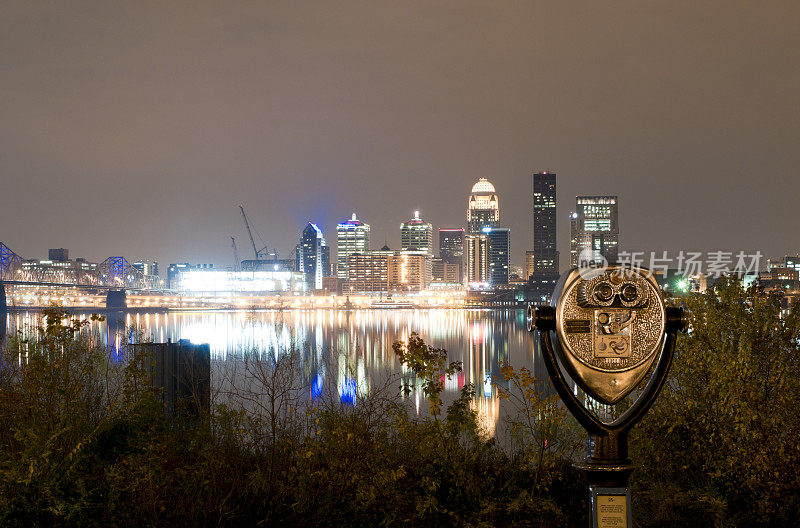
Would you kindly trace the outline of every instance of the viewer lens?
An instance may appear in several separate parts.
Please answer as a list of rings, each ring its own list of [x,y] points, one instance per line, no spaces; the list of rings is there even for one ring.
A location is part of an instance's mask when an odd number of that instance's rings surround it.
[[[631,284],[627,284],[622,287],[621,292],[621,297],[623,301],[627,302],[631,302],[637,299],[638,291],[635,285]]]
[[[597,300],[601,302],[606,302],[612,299],[614,293],[612,288],[609,284],[605,283],[600,283],[595,287],[594,291],[594,295]]]

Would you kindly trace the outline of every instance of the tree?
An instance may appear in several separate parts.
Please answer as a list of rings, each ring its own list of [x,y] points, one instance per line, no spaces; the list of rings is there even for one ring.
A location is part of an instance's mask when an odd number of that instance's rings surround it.
[[[674,362],[668,383],[654,407],[632,434],[633,458],[644,470],[634,473],[633,483],[637,487],[636,516],[644,526],[674,526],[681,522],[714,526],[795,526],[800,515],[800,415],[800,311],[797,306],[788,313],[781,313],[780,296],[754,288],[744,289],[737,280],[725,279],[707,293],[691,296],[685,301],[690,315],[690,330],[679,338]]]

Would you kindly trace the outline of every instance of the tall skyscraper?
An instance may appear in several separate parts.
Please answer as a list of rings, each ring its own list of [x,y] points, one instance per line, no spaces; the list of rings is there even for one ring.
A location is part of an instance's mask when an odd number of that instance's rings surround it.
[[[355,213],[353,213],[351,219],[337,224],[337,277],[345,281],[348,281],[349,256],[355,253],[364,253],[369,251],[370,239],[370,226],[358,220]]]
[[[322,278],[328,275],[329,271],[329,263],[330,253],[326,243],[321,229],[311,222],[303,230],[300,243],[297,247],[297,261],[296,265],[297,269],[305,274],[307,286],[311,289],[322,289]]]
[[[415,217],[401,224],[401,251],[419,251],[432,255],[433,243],[433,225],[419,218],[419,211],[415,211]]]
[[[618,222],[618,196],[577,196],[576,201],[576,211],[570,215],[571,228],[570,245],[570,262],[572,266],[605,260],[610,263],[615,263],[618,258],[619,227]]]
[[[464,269],[465,281],[467,284],[476,283],[484,283],[488,282],[488,240],[486,234],[483,233],[479,234],[469,234],[465,236],[464,251]]]
[[[493,228],[499,226],[500,213],[499,212],[499,201],[494,187],[486,178],[480,178],[474,185],[468,198],[467,221],[467,234],[474,235],[481,234],[483,228],[488,226]]]
[[[549,275],[547,276],[558,275],[559,268],[556,239],[556,173],[544,171],[533,175],[533,254],[533,274]]]
[[[443,264],[445,264],[449,267],[455,266],[457,269],[457,273],[455,282],[463,282],[464,254],[464,228],[439,228],[439,256]],[[444,274],[445,267],[443,265],[442,270]]]
[[[556,211],[556,174],[548,171],[533,173],[533,251],[526,252],[526,277],[536,299],[543,301],[549,299],[559,277],[559,254],[557,250],[556,225],[557,216]]]
[[[498,228],[484,227],[483,230],[486,236],[487,242],[487,281],[492,285],[508,284],[509,280],[510,254],[510,229],[506,228]]]
[[[464,232],[464,228],[439,228],[439,256],[444,259],[456,258],[460,260],[463,256]]]

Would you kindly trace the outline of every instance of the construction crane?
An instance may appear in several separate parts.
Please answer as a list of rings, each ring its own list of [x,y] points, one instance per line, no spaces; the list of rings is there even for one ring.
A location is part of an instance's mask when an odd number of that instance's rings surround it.
[[[237,248],[236,244],[235,239],[232,235],[231,237],[233,254],[234,256],[234,271],[240,271],[240,262]]]
[[[260,260],[260,253],[257,248],[252,234],[251,229],[242,204],[239,205],[239,206],[245,225],[255,256],[255,260]]]

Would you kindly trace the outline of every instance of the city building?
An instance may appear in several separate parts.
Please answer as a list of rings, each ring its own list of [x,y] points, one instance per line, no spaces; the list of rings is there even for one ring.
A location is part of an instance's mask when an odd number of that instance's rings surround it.
[[[307,285],[309,290],[318,289],[323,289],[323,277],[330,275],[329,265],[330,259],[329,249],[326,243],[321,229],[313,223],[308,223],[302,233],[301,240],[296,249],[296,270],[304,274]]]
[[[465,282],[469,285],[488,283],[488,240],[486,234],[465,234],[464,251],[464,270]]]
[[[295,267],[297,266],[296,258],[279,258],[274,252],[265,259],[256,260],[252,259],[242,260],[240,265],[242,271],[296,271]]]
[[[515,264],[511,264],[509,270],[509,284],[522,285],[527,283],[526,275],[525,274],[525,270],[522,266]]]
[[[537,299],[548,300],[551,295],[559,276],[559,253],[557,249],[556,226],[557,221],[556,206],[556,173],[548,171],[533,173],[533,250],[530,254],[526,253],[526,275],[533,297]]]
[[[55,249],[48,249],[48,260],[53,261],[69,261],[69,253],[68,249],[62,248]]]
[[[491,286],[509,284],[510,255],[510,229],[506,228],[493,228],[487,226],[482,229],[485,234],[487,239],[487,263],[488,269],[486,274],[488,281]]]
[[[467,219],[467,234],[472,235],[479,235],[484,227],[498,227],[500,218],[499,201],[494,187],[486,178],[480,178],[473,186],[470,194],[468,198]]]
[[[167,269],[167,288],[172,289],[177,289],[179,275],[184,272],[192,270],[203,270],[208,271],[214,269],[214,265],[206,263],[193,265],[188,263],[171,263]]]
[[[98,269],[99,263],[89,262],[82,258],[77,258],[74,260],[54,260],[50,259],[46,260],[26,260],[21,263],[22,271],[29,275],[47,276],[49,280],[67,282],[81,276],[86,273],[95,273]]]
[[[618,255],[619,230],[618,219],[618,201],[617,196],[577,196],[576,201],[576,211],[570,215],[570,263],[572,267],[593,263],[598,263],[604,260],[609,263],[616,263]]]
[[[431,269],[431,254],[421,251],[401,251],[388,256],[388,277],[389,287],[391,291],[401,291],[405,292],[426,290],[431,281],[432,270]]]
[[[439,234],[439,256],[443,258],[456,258],[460,260],[463,256],[464,232],[464,228],[441,228],[438,230]]]
[[[432,256],[433,244],[433,229],[432,224],[419,218],[419,211],[415,211],[414,218],[401,224],[401,251],[413,251],[424,252]]]
[[[346,293],[356,293],[389,292],[389,257],[396,253],[385,246],[381,250],[364,253],[355,253],[348,256],[349,279],[342,290]]]
[[[435,257],[431,260],[432,266],[432,282],[454,284],[458,284],[461,282],[460,271],[461,267],[460,263],[452,262],[447,259],[440,257]]]
[[[559,268],[556,233],[556,173],[544,171],[533,175],[533,250],[534,256],[533,273],[551,276],[559,274]]]
[[[445,262],[451,265],[455,265],[457,268],[458,277],[456,282],[463,283],[463,277],[464,241],[464,228],[439,228],[439,257]]]
[[[337,224],[337,277],[343,281],[348,281],[348,260],[349,256],[355,253],[364,253],[369,251],[370,241],[370,226],[358,220],[356,214],[353,213],[351,219]]]
[[[528,250],[525,254],[525,266],[524,275],[529,281],[534,272],[534,268],[535,258],[534,251]]]
[[[198,294],[213,296],[225,296],[241,294],[251,294],[285,292],[302,292],[306,290],[304,273],[288,271],[237,271],[217,270],[209,268],[184,268],[175,274],[170,287],[183,293]]]
[[[775,268],[790,268],[796,270],[800,273],[800,255],[785,255],[784,257],[777,259],[768,259],[767,266],[767,270],[771,271]]]
[[[151,277],[158,277],[159,275],[158,262],[154,260],[146,260],[145,259],[136,261],[130,266],[141,272],[144,276]]]

